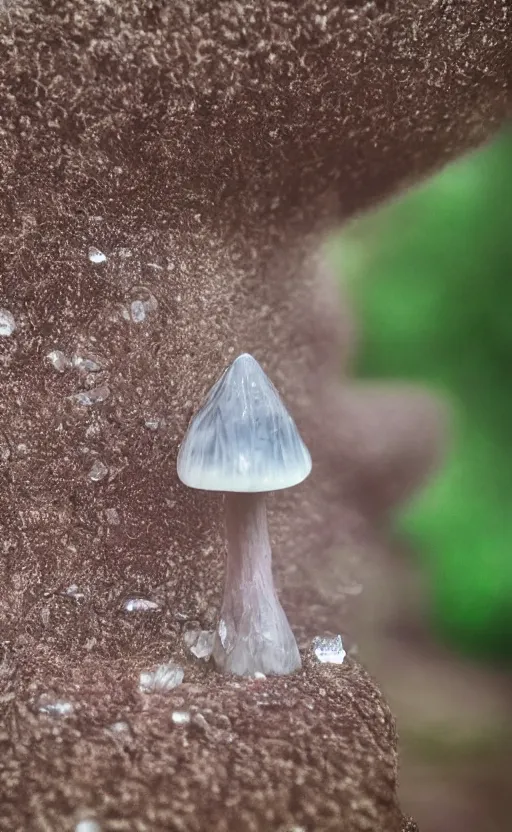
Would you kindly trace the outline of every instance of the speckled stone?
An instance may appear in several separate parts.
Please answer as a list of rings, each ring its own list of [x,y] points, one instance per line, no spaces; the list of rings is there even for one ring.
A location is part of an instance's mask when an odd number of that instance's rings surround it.
[[[183,629],[212,629],[219,609],[224,553],[218,498],[188,490],[176,480],[176,457],[187,423],[220,373],[241,351],[253,353],[281,393],[313,457],[313,474],[304,484],[276,496],[270,518],[276,573],[283,605],[301,645],[317,633],[353,630],[362,605],[342,588],[362,580],[366,562],[380,553],[373,519],[422,480],[435,455],[440,419],[437,407],[423,393],[338,388],[334,381],[349,362],[353,329],[346,307],[340,308],[318,248],[327,233],[343,220],[489,137],[508,113],[510,8],[498,0],[475,4],[416,0],[253,2],[66,0],[52,4],[20,0],[0,4],[0,308],[8,308],[18,325],[12,336],[1,339],[0,458],[0,611],[3,651],[0,657],[0,828],[67,832],[89,811],[103,829],[185,832],[286,832],[293,825],[317,832],[399,832],[402,822],[396,795],[396,740],[393,723],[376,685],[357,665],[309,665],[295,677],[235,683],[184,653]],[[171,654],[190,679],[167,696],[144,697],[136,686],[140,672],[168,661]],[[57,372],[44,357],[58,344],[70,356],[76,348],[97,358],[100,372]],[[75,704],[74,714],[57,722],[32,706],[44,691]],[[121,609],[124,599],[141,595],[160,604],[156,615],[128,616]],[[99,485],[84,479],[93,458],[104,459],[111,474]],[[135,298],[154,298],[143,324],[134,325],[128,307]],[[92,243],[109,256],[98,266],[86,256]],[[191,725],[173,726],[171,712],[190,711]],[[114,505],[124,520],[119,526],[106,522],[106,510]],[[107,730],[119,720],[132,726],[127,736]],[[144,426],[153,413],[160,419],[158,431]],[[65,594],[72,584],[80,588],[80,599]]]

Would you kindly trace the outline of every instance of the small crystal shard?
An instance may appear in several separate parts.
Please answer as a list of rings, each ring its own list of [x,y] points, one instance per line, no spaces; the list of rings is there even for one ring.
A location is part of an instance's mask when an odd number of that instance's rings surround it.
[[[89,477],[92,481],[97,482],[102,480],[108,475],[109,471],[108,467],[100,460],[95,460],[89,472]]]
[[[346,656],[346,652],[343,647],[341,635],[331,637],[317,637],[313,639],[312,646],[314,653],[319,662],[324,663],[342,664]]]
[[[209,659],[212,654],[215,636],[214,631],[194,630],[190,630],[185,633],[183,638],[185,643],[189,648],[191,653],[199,659]]]
[[[171,715],[171,719],[174,724],[179,725],[184,725],[190,723],[191,719],[190,713],[183,711],[174,711]]]
[[[106,385],[102,385],[87,391],[82,391],[74,396],[75,400],[81,405],[85,406],[89,406],[101,403],[107,399],[110,394],[110,388]]]
[[[149,430],[154,431],[158,430],[158,428],[160,424],[160,420],[157,418],[148,418],[150,419],[146,419],[144,423],[145,427]]]
[[[148,671],[140,673],[139,684],[140,691],[144,693],[159,692],[165,692],[173,689],[177,687],[182,683],[184,676],[184,669],[171,663],[158,666],[154,671]]]
[[[101,365],[96,361],[90,358],[86,358],[78,355],[74,355],[73,358],[73,366],[80,371],[87,372],[99,372],[101,369]]]
[[[52,365],[57,372],[62,373],[71,366],[71,362],[64,353],[60,350],[52,350],[47,354],[46,358]]]
[[[115,508],[107,508],[105,511],[106,520],[109,525],[119,525],[120,521],[119,514]]]
[[[100,264],[106,262],[107,258],[105,254],[97,248],[91,245],[88,250],[88,258],[92,263],[96,264]]]
[[[159,609],[159,605],[155,602],[144,598],[131,598],[126,600],[123,606],[124,610],[129,613],[134,612],[140,612],[153,611]]]
[[[59,717],[68,716],[72,714],[74,710],[72,703],[64,700],[51,700],[46,697],[41,697],[38,706],[38,712],[54,717]]]
[[[11,312],[3,308],[0,308],[0,336],[8,337],[12,335],[16,328],[16,323],[14,317]]]
[[[146,316],[146,311],[145,304],[140,300],[134,300],[131,304],[130,308],[131,318],[134,323],[141,323],[145,320]]]
[[[117,734],[131,734],[131,730],[129,724],[124,721],[117,721],[110,726],[110,730]]]
[[[101,832],[101,828],[99,824],[95,820],[89,819],[83,819],[76,824],[75,828],[75,832]]]
[[[72,584],[66,589],[65,594],[75,599],[76,600],[80,600],[84,598],[84,593],[80,592],[78,587],[76,584]]]

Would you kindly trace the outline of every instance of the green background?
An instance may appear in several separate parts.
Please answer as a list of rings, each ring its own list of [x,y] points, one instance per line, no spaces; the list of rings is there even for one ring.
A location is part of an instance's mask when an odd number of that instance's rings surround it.
[[[333,257],[359,320],[362,334],[356,371],[360,378],[399,379],[422,383],[449,400],[452,417],[452,438],[444,464],[427,487],[396,518],[397,527],[413,542],[427,579],[432,626],[440,637],[463,652],[490,660],[508,663],[512,657],[512,133],[508,132],[492,145],[451,166],[424,185],[350,226],[332,245]]]

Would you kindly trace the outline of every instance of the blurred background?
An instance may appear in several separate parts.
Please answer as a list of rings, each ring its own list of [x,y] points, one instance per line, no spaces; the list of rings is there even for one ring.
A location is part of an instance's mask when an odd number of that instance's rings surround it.
[[[512,829],[512,514],[512,131],[507,132],[491,145],[453,165],[417,189],[356,222],[331,244],[331,255],[343,291],[353,308],[359,331],[355,375],[362,379],[399,380],[423,385],[449,404],[450,435],[443,463],[428,485],[394,517],[393,539],[383,559],[374,591],[376,615],[372,632],[361,643],[361,655],[381,682],[397,719],[401,742],[401,795],[404,809],[414,815],[422,832],[502,832]]]

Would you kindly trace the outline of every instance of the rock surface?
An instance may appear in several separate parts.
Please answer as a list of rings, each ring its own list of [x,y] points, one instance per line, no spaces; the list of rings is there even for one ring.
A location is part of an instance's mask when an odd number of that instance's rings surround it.
[[[402,424],[416,424],[404,446],[396,437],[395,408],[355,389],[337,391],[335,379],[349,358],[350,316],[340,314],[317,249],[335,223],[488,136],[507,112],[509,10],[504,3],[394,2],[207,2],[68,2],[40,4],[21,0],[0,5],[0,306],[12,315],[17,327],[0,341],[0,608],[1,828],[64,831],[83,818],[95,817],[105,830],[238,830],[288,829],[398,832],[402,822],[396,799],[396,744],[391,719],[375,685],[357,665],[308,666],[292,680],[268,680],[269,706],[254,683],[239,687],[183,654],[182,628],[213,629],[220,605],[224,548],[218,498],[192,493],[176,481],[176,455],[189,419],[222,369],[241,351],[254,354],[279,389],[312,453],[315,472],[306,484],[277,496],[270,526],[283,604],[303,647],[312,636],[351,628],[358,602],[351,590],[376,544],[372,517],[421,480],[434,452],[436,407],[423,396],[398,394]],[[171,659],[185,668],[185,681],[165,699],[137,691],[138,675]],[[153,598],[159,610],[126,614],[123,604],[132,596]],[[74,705],[56,719],[36,707],[41,698]],[[190,725],[173,725],[171,711],[193,711]],[[60,350],[58,372],[46,356]],[[90,479],[101,463],[109,475]]]

